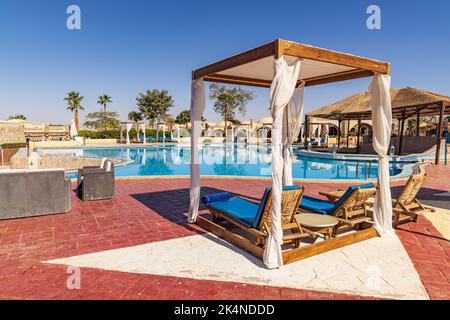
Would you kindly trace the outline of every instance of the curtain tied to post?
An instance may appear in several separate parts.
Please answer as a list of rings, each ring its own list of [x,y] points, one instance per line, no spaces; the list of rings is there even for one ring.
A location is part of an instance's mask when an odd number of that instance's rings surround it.
[[[202,127],[201,126],[201,120],[205,107],[205,88],[203,79],[192,80],[191,91],[191,105],[190,109],[191,121],[191,152],[190,175],[190,201],[188,222],[193,223],[197,220],[200,198],[200,175],[198,153],[198,140],[201,134]]]
[[[281,210],[283,170],[282,141],[283,115],[283,110],[292,98],[299,74],[301,64],[301,60],[297,58],[292,67],[288,65],[284,57],[274,60],[274,77],[270,89],[270,108],[273,121],[272,130],[272,196],[271,219],[269,236],[266,243],[263,258],[265,265],[269,268],[277,268],[283,265],[282,253],[281,249],[283,234],[281,226]]]
[[[303,116],[303,97],[305,82],[302,80],[297,89],[296,87],[288,106],[288,110],[283,113],[283,131],[282,129],[283,137],[282,139],[283,143],[283,186],[293,185],[292,170],[292,144],[298,136],[301,129]]]
[[[390,75],[376,73],[369,87],[371,98],[373,137],[373,146],[379,157],[378,166],[378,189],[376,195],[373,209],[374,213],[374,225],[381,236],[389,235],[393,234],[392,221],[392,201],[390,187],[389,160],[388,153],[390,142],[392,126],[392,112],[390,92]]]

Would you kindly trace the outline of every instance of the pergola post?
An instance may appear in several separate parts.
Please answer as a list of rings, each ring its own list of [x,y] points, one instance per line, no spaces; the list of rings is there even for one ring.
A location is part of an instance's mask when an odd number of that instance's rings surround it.
[[[443,122],[444,118],[445,106],[444,102],[441,102],[439,118],[439,122],[436,134],[436,147],[435,164],[438,165],[440,161],[441,141],[441,137],[443,129]]]
[[[347,126],[347,149],[349,148],[349,144],[350,128],[350,117],[348,117]]]
[[[338,148],[340,147],[341,133],[341,129],[342,121],[340,118],[338,121],[338,136],[337,140],[338,140],[337,146]]]
[[[358,121],[357,138],[357,144],[356,151],[359,155],[360,151],[360,143],[361,127],[361,119],[362,118],[358,117]]]
[[[305,146],[306,148],[308,144],[309,130],[309,119],[308,115],[305,114],[305,137],[304,144],[305,142]]]
[[[421,109],[417,108],[416,113],[416,136],[419,137],[420,135],[420,110]]]
[[[404,128],[406,113],[406,111],[403,107],[402,111],[402,115],[400,129],[399,142],[398,153],[399,157],[402,153],[403,139],[404,132]]]

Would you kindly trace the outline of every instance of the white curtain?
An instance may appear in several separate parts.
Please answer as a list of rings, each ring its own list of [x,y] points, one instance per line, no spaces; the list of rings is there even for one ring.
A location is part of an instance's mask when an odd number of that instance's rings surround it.
[[[263,258],[265,265],[269,268],[277,268],[283,265],[282,253],[281,249],[283,234],[281,226],[281,204],[282,188],[283,160],[281,147],[282,143],[283,110],[292,98],[299,73],[301,63],[298,58],[292,67],[288,65],[284,57],[274,60],[274,77],[270,89],[270,109],[273,120],[272,131],[272,159],[271,163],[272,169],[272,197],[271,218],[270,233],[266,245]]]
[[[131,123],[127,123],[126,126],[126,144],[130,144],[130,138],[129,133],[133,126],[133,124]]]
[[[178,124],[176,125],[177,135],[177,141],[179,144],[181,140],[180,139],[180,129]]]
[[[292,144],[298,136],[302,125],[303,113],[303,104],[304,82],[302,82],[299,87],[296,88],[292,97],[289,104],[289,108],[283,114],[283,161],[283,185],[287,186],[289,185],[293,185],[292,170],[291,148]]]
[[[191,105],[190,109],[191,115],[191,152],[190,175],[190,202],[188,223],[193,223],[197,220],[200,197],[200,177],[198,153],[198,140],[202,132],[201,120],[205,107],[205,88],[203,79],[192,80],[191,93]]]
[[[392,122],[392,113],[390,91],[390,75],[376,74],[371,83],[369,89],[371,97],[373,136],[373,146],[379,157],[378,166],[378,182],[379,188],[376,194],[374,205],[374,217],[375,227],[381,236],[393,234],[392,221],[392,201],[390,187],[389,162],[388,151],[390,142]]]
[[[70,125],[70,134],[71,138],[73,138],[78,135],[77,129],[76,126],[75,121],[76,120],[72,119]]]
[[[165,131],[166,127],[164,122],[163,127],[163,143],[165,143]]]
[[[146,131],[145,124],[140,124],[139,126],[143,133],[143,143],[146,144],[146,134],[145,129]]]

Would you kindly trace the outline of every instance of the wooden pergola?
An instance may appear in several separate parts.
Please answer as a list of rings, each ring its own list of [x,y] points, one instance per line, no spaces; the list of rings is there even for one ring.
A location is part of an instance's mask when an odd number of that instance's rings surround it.
[[[294,58],[300,58],[304,59],[299,82],[304,81],[306,86],[311,86],[372,76],[376,73],[390,74],[390,64],[388,63],[353,55],[311,46],[284,40],[278,39],[272,42],[256,48],[233,56],[193,71],[192,78],[197,79],[202,78],[206,81],[269,88],[273,77],[272,66],[274,58],[285,56],[288,62]]]
[[[143,143],[145,144],[145,123],[143,122],[127,121],[125,122],[121,122],[120,127],[120,142],[123,143],[123,130],[126,130],[126,144],[130,144],[129,130],[127,129],[130,129],[130,131],[133,126],[136,126],[136,132],[138,141],[140,140],[139,137],[139,131],[142,125],[143,127],[144,125],[144,139]]]
[[[208,65],[193,71],[192,76],[193,80],[203,79],[203,81],[268,88],[271,87],[274,76],[274,59],[284,58],[288,64],[302,58],[300,75],[297,82],[297,86],[303,83],[306,87],[372,76],[376,74],[390,75],[390,67],[389,63],[302,44],[280,39]],[[374,237],[379,235],[373,227],[319,243],[284,251],[282,255],[285,264],[292,262]],[[240,234],[226,228],[203,216],[199,216],[195,219],[197,224],[206,229],[262,259],[264,249]],[[284,108],[287,112],[288,108]]]
[[[416,135],[419,136],[420,116],[439,116],[436,134],[436,146],[435,163],[438,164],[440,160],[441,143],[445,114],[450,114],[450,97],[428,91],[407,87],[405,88],[394,88],[390,90],[392,107],[392,116],[399,121],[399,143],[398,154],[400,155],[402,151],[403,138],[406,120],[412,117],[416,117]],[[358,120],[358,144],[357,149],[359,146],[359,138],[360,134],[361,120],[371,120],[370,94],[367,92],[360,92],[337,102],[317,109],[307,114],[304,118],[314,117],[334,120],[338,121],[339,128],[341,128],[341,123],[347,121],[349,130],[350,120]],[[340,129],[338,133],[340,139]]]

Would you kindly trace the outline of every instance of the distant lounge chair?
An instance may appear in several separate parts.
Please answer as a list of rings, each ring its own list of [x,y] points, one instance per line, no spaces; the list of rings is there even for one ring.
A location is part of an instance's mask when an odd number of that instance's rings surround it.
[[[349,226],[353,228],[358,225],[364,222],[368,222],[372,220],[367,214],[367,200],[376,193],[376,189],[374,183],[367,183],[367,184],[351,186],[342,194],[339,196],[335,195],[337,194],[320,192],[319,194],[326,195],[330,201],[320,199],[308,196],[304,196],[300,204],[300,209],[309,212],[332,215],[336,216],[340,220],[341,224]]]
[[[411,220],[417,223],[418,215],[425,212],[430,211],[434,212],[436,210],[431,207],[423,205],[416,197],[424,181],[425,181],[426,173],[424,172],[422,167],[420,167],[420,172],[417,174],[412,174],[405,185],[398,198],[393,200],[393,207],[394,219],[393,226],[396,228],[400,222]]]
[[[270,211],[272,199],[271,193],[272,189],[268,187],[265,190],[263,197],[258,205],[254,203],[239,197],[232,197],[230,193],[226,192],[201,197],[202,201],[206,206],[210,212],[214,220],[223,219],[237,227],[246,231],[255,236],[257,245],[264,246],[267,238],[270,232]],[[293,218],[297,210],[304,192],[304,188],[296,186],[283,187],[282,196],[282,226],[283,230],[289,230],[292,232],[284,236],[283,241],[293,243],[298,246],[300,239],[304,237],[311,236],[309,233],[303,231]]]
[[[153,137],[152,136],[148,136],[147,139],[148,142],[154,142]]]

